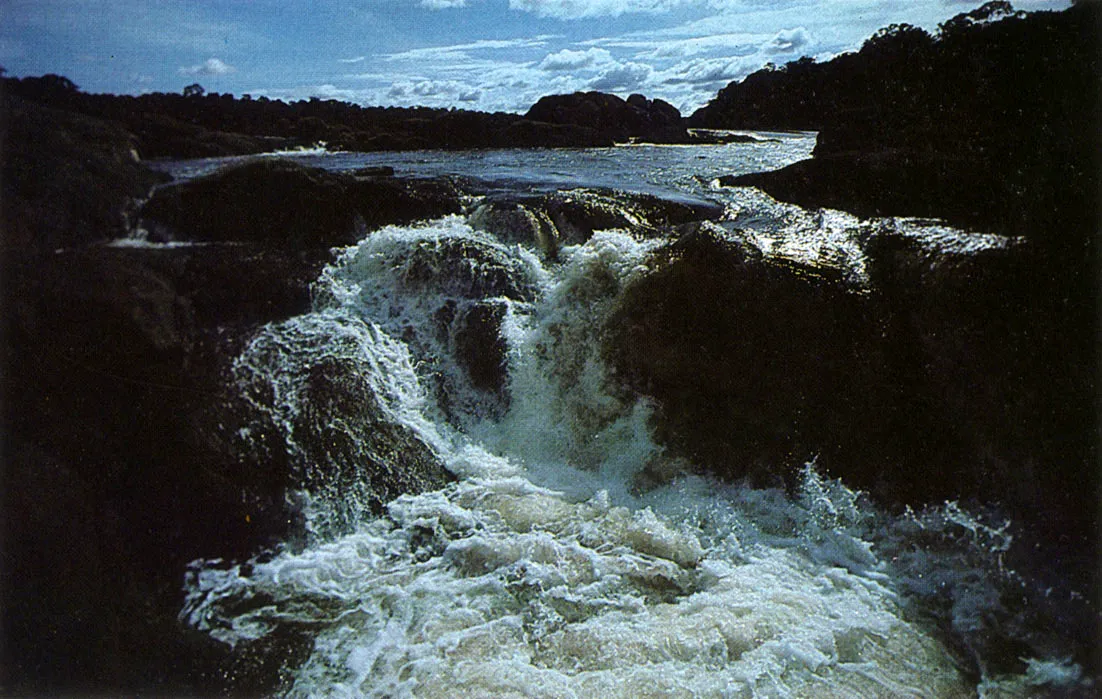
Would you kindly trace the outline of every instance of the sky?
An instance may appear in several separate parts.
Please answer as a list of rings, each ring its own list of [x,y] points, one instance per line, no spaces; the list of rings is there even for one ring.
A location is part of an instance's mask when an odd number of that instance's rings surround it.
[[[196,81],[208,91],[288,100],[330,98],[367,105],[448,107],[522,113],[542,95],[591,90],[664,99],[688,114],[714,97],[718,90],[771,62],[779,65],[807,55],[821,60],[858,48],[879,28],[906,22],[934,32],[940,22],[982,4],[982,0],[317,0],[0,0],[0,65],[13,77],[56,73],[70,78],[85,92],[127,94],[178,92]],[[1018,10],[1063,10],[1069,0],[1016,0]]]

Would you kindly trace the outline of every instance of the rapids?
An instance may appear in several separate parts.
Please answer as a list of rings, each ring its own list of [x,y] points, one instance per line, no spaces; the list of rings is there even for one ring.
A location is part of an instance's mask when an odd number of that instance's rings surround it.
[[[601,357],[602,328],[627,283],[648,272],[648,253],[663,241],[638,239],[626,231],[600,231],[584,244],[564,246],[553,264],[524,246],[506,244],[455,216],[412,226],[384,228],[342,252],[316,283],[314,312],[262,330],[237,363],[240,382],[263,375],[273,391],[277,422],[301,411],[303,395],[282,377],[288,342],[305,349],[294,361],[320,361],[336,352],[355,352],[388,418],[414,431],[460,479],[440,491],[397,497],[378,518],[355,504],[356,489],[302,493],[308,531],[305,540],[246,562],[196,561],[188,573],[183,621],[244,652],[262,652],[264,639],[293,639],[307,651],[284,667],[286,696],[465,697],[1043,696],[1050,692],[1090,692],[1090,685],[1039,611],[1007,605],[1007,591],[1024,584],[1002,561],[1011,536],[999,518],[969,513],[954,503],[916,513],[888,514],[808,463],[795,493],[711,481],[666,454],[649,433],[651,406],[618,387]],[[552,175],[505,153],[387,156],[386,164],[436,175],[459,159],[461,176],[493,166],[486,189],[615,185],[631,175],[638,191],[722,201],[731,227],[745,227],[767,253],[838,265],[857,287],[866,282],[858,242],[871,226],[895,225],[940,245],[1012,245],[1000,236],[966,238],[929,222],[861,222],[836,212],[806,213],[753,192],[721,193],[708,184],[731,149],[654,149],[680,164],[670,172],[630,170],[647,151],[548,154]],[[508,375],[504,397],[472,384],[457,359],[456,337],[438,330],[441,310],[489,301],[499,306]],[[754,157],[726,170],[774,165],[809,147],[805,137],[779,147],[751,146]],[[1011,638],[1038,655],[1018,657],[1014,672],[994,638]],[[418,275],[418,253],[443,251],[429,281]],[[347,168],[350,155],[335,154],[326,166]],[[575,165],[588,157],[596,164],[579,176]],[[562,172],[557,159],[574,160],[575,171]],[[178,171],[197,175],[206,166],[194,163]],[[605,172],[609,158],[621,158],[615,171]],[[359,154],[356,166],[376,161]]]

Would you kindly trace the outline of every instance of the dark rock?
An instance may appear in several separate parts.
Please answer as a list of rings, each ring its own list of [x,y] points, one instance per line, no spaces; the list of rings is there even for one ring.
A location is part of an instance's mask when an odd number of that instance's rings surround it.
[[[237,661],[177,621],[185,568],[195,558],[241,559],[301,533],[301,515],[290,503],[293,490],[316,491],[321,497],[335,488],[356,487],[368,511],[401,492],[439,485],[449,477],[429,449],[412,434],[384,418],[357,364],[337,361],[298,362],[293,370],[311,404],[294,423],[294,440],[315,465],[311,471],[288,445],[288,436],[268,420],[274,395],[240,382],[233,360],[252,341],[258,325],[309,310],[310,284],[329,257],[326,251],[288,253],[241,244],[215,244],[171,248],[85,247],[43,257],[5,260],[4,404],[3,599],[4,635],[3,665],[5,689],[22,692],[141,691],[210,695],[228,687],[224,670]]]
[[[640,95],[633,95],[626,101],[614,95],[597,92],[567,94],[542,97],[526,114],[525,119],[533,121],[590,127],[618,142],[633,140],[660,143],[683,143],[689,141],[689,136],[682,123],[681,116],[676,108],[660,99],[651,101]]]
[[[779,143],[778,139],[764,138],[748,134],[730,133],[719,130],[697,129],[690,129],[689,134],[693,143],[702,145],[709,144],[719,145],[724,144],[747,143]]]
[[[309,536],[325,538],[348,531],[367,516],[381,514],[386,503],[401,495],[437,488],[454,479],[431,450],[413,430],[397,422],[387,411],[375,387],[372,360],[359,340],[372,336],[369,327],[346,319],[337,324],[308,315],[266,328],[254,337],[235,365],[235,382],[243,388],[243,428],[250,434],[278,434],[277,450],[286,455],[289,485],[307,491],[313,501]],[[253,452],[252,461],[265,462],[271,447],[248,440],[240,449]]]
[[[691,202],[660,198],[656,196],[610,190],[575,189],[531,196],[491,196],[477,207],[471,217],[471,225],[477,229],[485,230],[505,241],[537,246],[550,258],[555,258],[559,245],[584,243],[598,230],[628,230],[637,235],[648,236],[663,235],[678,226],[697,221],[717,218],[723,213],[720,205],[701,201]]]
[[[146,118],[129,120],[128,126],[137,139],[139,152],[146,158],[200,158],[258,154],[284,148],[290,148],[300,144],[297,140],[286,138],[272,138],[210,129],[162,114],[149,114]]]
[[[528,119],[519,119],[511,124],[502,131],[499,146],[504,147],[540,147],[549,148],[572,147],[612,147],[615,142],[613,137],[585,124],[569,123],[550,123]]]
[[[548,258],[555,259],[559,245],[559,232],[549,214],[538,206],[538,201],[533,205],[519,201],[513,197],[497,197],[487,199],[476,207],[469,217],[469,222],[472,228],[489,232],[503,242],[534,246],[541,250]]]
[[[657,436],[676,452],[722,477],[737,479],[747,475],[766,483],[780,483],[779,466],[801,463],[819,450],[857,449],[849,456],[869,449],[868,423],[882,408],[882,398],[869,390],[883,370],[885,360],[876,344],[866,341],[875,336],[876,324],[865,298],[808,269],[779,264],[764,259],[757,249],[706,224],[657,252],[656,270],[628,288],[607,329],[606,353],[621,381],[658,401]]]
[[[365,167],[356,169],[353,174],[358,177],[390,177],[394,176],[395,172],[394,168],[390,166],[375,166],[371,167]]]
[[[48,108],[10,96],[4,96],[0,106],[3,149],[0,206],[3,235],[0,251],[7,255],[45,252],[125,236],[130,229],[130,219],[137,205],[163,177],[148,170],[139,162],[136,139],[114,123]]]
[[[357,179],[349,188],[349,195],[368,230],[387,225],[402,225],[462,212],[461,192],[450,179],[421,179],[378,178],[374,179]]]
[[[505,399],[508,377],[506,356],[507,346],[501,335],[501,325],[506,313],[506,307],[502,302],[486,301],[469,305],[455,321],[454,340],[456,359],[466,372],[473,387]]]
[[[473,240],[461,238],[442,238],[434,240],[424,240],[412,245],[400,265],[401,282],[405,290],[413,292],[428,290],[460,299],[482,299],[502,297],[523,301],[534,301],[536,290],[534,280],[530,278],[530,271],[521,263],[492,246]]]
[[[142,210],[142,223],[156,239],[180,239],[196,241],[247,241],[294,249],[341,246],[353,243],[367,230],[391,223],[406,223],[460,211],[459,194],[451,184],[442,181],[359,178],[304,166],[288,159],[265,158],[226,168],[206,177],[159,189]]]
[[[1022,206],[1011,203],[1011,192],[995,189],[988,176],[989,165],[972,159],[928,151],[885,150],[874,152],[851,152],[820,156],[798,162],[776,171],[720,177],[722,186],[756,186],[779,200],[811,208],[831,208],[848,211],[862,217],[888,216],[938,217],[963,226],[990,225],[994,230],[1012,232],[1019,228]],[[984,181],[988,186],[977,186]]]
[[[230,167],[203,178],[159,189],[142,210],[142,223],[156,239],[177,239],[197,241],[247,241],[294,249],[352,244],[357,238],[357,213],[348,196],[345,181],[319,168],[309,168],[285,159],[265,158]]]
[[[1038,518],[1064,537],[1083,537],[1094,531],[1093,436],[1094,353],[1089,341],[1073,331],[1029,245],[956,252],[892,232],[875,233],[867,244],[872,289],[859,290],[818,269],[769,260],[747,244],[706,225],[655,253],[655,271],[630,286],[607,328],[606,353],[622,382],[657,401],[657,436],[675,452],[725,477],[781,481],[784,469],[815,457],[832,474],[890,504],[916,504],[960,497],[1000,503],[1012,514]]]

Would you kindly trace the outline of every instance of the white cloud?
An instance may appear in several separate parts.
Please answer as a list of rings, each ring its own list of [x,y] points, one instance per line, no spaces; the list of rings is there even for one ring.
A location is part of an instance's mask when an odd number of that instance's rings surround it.
[[[451,8],[459,8],[468,6],[466,0],[420,0],[419,5],[424,8],[436,10]]]
[[[509,0],[510,9],[534,13],[538,16],[565,20],[609,16],[619,16],[624,14],[639,13],[657,14],[669,12],[681,6],[695,4],[699,0]]]
[[[365,60],[367,56],[358,56],[353,58],[339,59],[338,58],[338,62],[348,64],[352,64],[359,63]]]
[[[664,72],[664,82],[674,84],[680,83],[697,84],[724,83],[744,77],[761,66],[763,62],[754,57],[736,57],[732,58],[718,58],[696,59],[681,63]]]
[[[228,64],[217,58],[211,58],[200,64],[188,67],[182,67],[178,70],[179,74],[187,76],[217,76],[224,75],[235,72],[236,68]]]
[[[609,51],[599,48],[591,48],[583,51],[576,51],[565,49],[555,53],[549,54],[540,62],[539,67],[544,70],[554,71],[571,70],[578,70],[612,62],[612,57]]]
[[[807,29],[801,26],[793,29],[783,29],[777,33],[765,48],[768,53],[786,53],[795,52],[806,46],[813,44],[814,40],[810,33]]]
[[[626,62],[604,71],[588,84],[591,89],[603,91],[619,91],[637,89],[652,75],[653,69],[648,65],[631,62]]]
[[[528,48],[545,46],[548,40],[559,37],[555,35],[539,35],[532,37],[527,37],[505,40],[479,40],[468,43],[418,48],[396,53],[384,54],[384,58],[389,61],[406,60],[445,59],[450,60],[457,56],[465,56],[468,51]]]
[[[449,103],[453,101],[470,102],[478,101],[481,97],[481,90],[463,82],[450,80],[421,80],[416,82],[410,81],[395,82],[386,93],[389,98],[403,104],[416,104],[430,106]]]

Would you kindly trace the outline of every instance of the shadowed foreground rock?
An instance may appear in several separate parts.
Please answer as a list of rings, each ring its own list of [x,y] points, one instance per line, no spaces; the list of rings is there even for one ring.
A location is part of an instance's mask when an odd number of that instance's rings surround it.
[[[51,109],[10,96],[0,96],[0,146],[0,180],[3,188],[0,194],[0,226],[3,232],[0,254],[19,255],[68,247],[125,236],[139,200],[148,196],[152,187],[165,177],[143,167],[138,158],[136,138],[116,124],[68,112]]]
[[[160,248],[132,242],[109,246],[87,243],[126,235],[132,199],[157,180],[130,156],[126,134],[80,118],[59,121],[44,117],[48,137],[38,140],[25,135],[8,151],[4,221],[21,216],[19,247],[4,250],[3,410],[4,461],[2,578],[3,638],[0,691],[27,694],[150,692],[169,695],[260,694],[273,690],[282,668],[256,665],[249,647],[232,653],[179,621],[185,569],[196,558],[240,559],[305,534],[297,492],[355,492],[357,506],[319,523],[318,534],[334,533],[401,493],[438,487],[452,478],[426,444],[386,416],[353,360],[304,360],[268,366],[282,384],[300,384],[310,409],[299,414],[290,436],[270,417],[276,395],[240,372],[235,359],[253,344],[262,325],[291,318],[311,309],[311,284],[331,257],[329,246],[351,241],[369,227],[458,210],[457,194],[446,183],[413,183],[336,175],[269,160],[181,186],[160,189],[146,215],[162,222],[161,238],[213,242]],[[54,156],[93,168],[92,173],[34,169]],[[50,218],[50,207],[83,215]]]
[[[289,317],[310,309],[310,284],[329,254],[318,251],[292,257],[245,245],[207,245],[168,249],[86,248],[6,267],[4,280],[22,293],[11,306],[4,389],[7,462],[4,501],[5,688],[33,692],[155,689],[206,694],[236,685],[219,670],[234,659],[182,627],[176,619],[182,600],[180,588],[187,562],[199,557],[238,559],[302,533],[291,493],[297,489],[322,493],[337,487],[361,492],[364,509],[375,511],[396,494],[436,487],[451,478],[427,446],[380,413],[354,366],[305,362],[270,370],[298,372],[310,396],[292,437],[303,452],[294,452],[267,414],[274,396],[238,380],[232,360],[251,341],[258,323]],[[237,687],[250,694],[258,687]]]
[[[829,473],[890,503],[915,504],[959,497],[1003,503],[1010,512],[1071,538],[1091,541],[1094,530],[1093,356],[1089,341],[1067,326],[1068,315],[1049,291],[1045,268],[1027,244],[977,253],[938,253],[917,241],[889,232],[873,235],[867,244],[872,290],[853,289],[810,268],[777,263],[737,237],[705,226],[654,253],[655,270],[629,288],[607,330],[606,353],[622,381],[658,402],[657,434],[664,443],[720,476],[778,483],[778,465],[797,466],[817,455]]]

